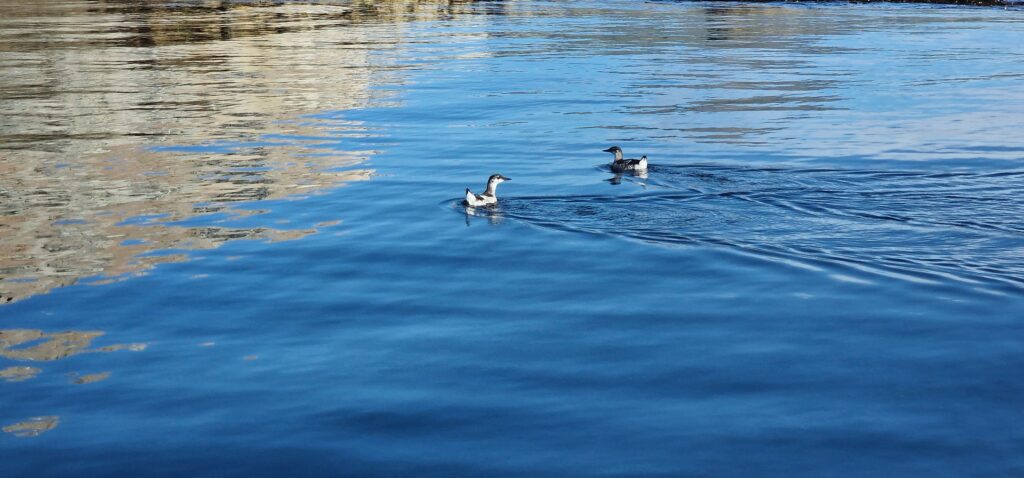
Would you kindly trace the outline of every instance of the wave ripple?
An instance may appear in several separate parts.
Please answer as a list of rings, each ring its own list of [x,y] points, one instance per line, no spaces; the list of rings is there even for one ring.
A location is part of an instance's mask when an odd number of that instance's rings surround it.
[[[1024,198],[1024,171],[930,173],[926,172],[774,168],[750,168],[714,165],[693,166],[664,166],[652,168],[645,193],[622,196],[550,197],[513,198],[505,202],[499,214],[545,227],[630,238],[652,244],[717,246],[779,262],[829,273],[836,278],[868,283],[874,275],[922,283],[968,283],[983,291],[1024,292]]]

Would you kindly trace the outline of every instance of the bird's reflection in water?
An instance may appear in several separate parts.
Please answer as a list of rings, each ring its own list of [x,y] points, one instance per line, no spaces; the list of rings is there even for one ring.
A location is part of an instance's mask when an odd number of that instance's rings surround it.
[[[465,215],[465,223],[468,228],[471,224],[471,217],[475,217],[486,218],[490,225],[499,225],[505,221],[505,216],[500,202],[492,206],[474,207],[460,204],[464,211]]]
[[[613,185],[618,185],[622,183],[623,176],[644,180],[648,179],[648,171],[642,171],[638,172],[632,171],[630,172],[619,172],[613,173],[613,177],[606,180],[608,182]],[[646,188],[647,184],[646,181],[636,181],[636,183],[642,187]]]

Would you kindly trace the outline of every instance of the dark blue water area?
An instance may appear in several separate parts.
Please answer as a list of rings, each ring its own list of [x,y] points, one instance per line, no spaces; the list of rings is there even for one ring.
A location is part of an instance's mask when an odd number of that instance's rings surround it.
[[[362,200],[410,188],[396,179],[383,178],[302,203],[303,211],[326,218],[344,209],[346,221],[335,228],[292,243],[237,242],[132,280],[105,286],[63,288],[36,302],[14,304],[21,318],[45,314],[47,327],[110,330],[103,343],[152,340],[144,353],[90,357],[90,368],[116,370],[113,378],[67,396],[60,378],[27,382],[7,395],[5,413],[17,417],[59,409],[63,423],[43,443],[7,441],[4,448],[16,474],[126,471],[139,475],[423,475],[665,475],[780,476],[825,471],[847,476],[1011,474],[1019,464],[1019,430],[1012,421],[1022,389],[1012,378],[1020,364],[1018,298],[970,296],[881,276],[869,284],[831,280],[814,271],[705,246],[660,246],[608,236],[551,230],[508,218],[494,225],[427,203],[361,208]]]
[[[773,6],[805,12],[771,34],[750,25],[696,41],[678,21],[703,4],[573,2],[549,15],[507,14],[479,22],[443,20],[407,24],[409,43],[378,55],[409,68],[401,83],[378,87],[393,94],[394,105],[298,114],[298,124],[360,124],[374,134],[261,138],[154,147],[181,156],[312,140],[328,151],[372,151],[372,178],[302,196],[242,203],[234,209],[172,221],[158,214],[141,214],[126,223],[138,227],[276,229],[313,232],[291,240],[238,239],[213,248],[159,250],[149,253],[187,258],[101,284],[102,275],[4,306],[2,320],[7,328],[105,331],[92,346],[145,342],[143,351],[83,354],[50,363],[36,379],[0,386],[3,425],[34,416],[60,416],[60,426],[30,440],[0,435],[0,460],[6,476],[690,476],[737,477],[850,476],[1010,477],[1024,475],[1024,388],[1017,377],[1024,366],[1024,144],[1005,132],[1019,124],[1024,69],[984,50],[1008,39],[1019,62],[1024,23],[1019,15],[914,7],[855,7],[844,13],[824,7]],[[653,162],[646,176],[612,175],[602,149],[614,144]],[[471,209],[458,204],[466,186],[478,192],[495,171],[513,178],[499,188],[499,207]],[[112,370],[109,380],[68,388],[66,374]],[[1003,71],[978,89],[952,87],[953,79]],[[920,36],[966,12],[977,17],[930,39]],[[620,32],[645,28],[660,33],[633,46]],[[965,47],[944,53],[931,42],[960,37]],[[740,9],[713,23],[765,18]],[[526,12],[545,13],[551,4],[527,2]],[[894,68],[913,59],[919,68]],[[912,95],[897,90],[918,83]]]

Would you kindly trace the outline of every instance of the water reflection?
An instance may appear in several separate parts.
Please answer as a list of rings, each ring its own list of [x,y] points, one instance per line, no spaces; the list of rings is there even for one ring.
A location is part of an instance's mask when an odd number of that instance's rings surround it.
[[[232,227],[231,220],[255,213],[235,204],[305,195],[374,175],[361,165],[378,151],[352,144],[382,134],[376,127],[337,115],[313,118],[300,116],[314,111],[337,111],[396,104],[389,87],[405,82],[407,72],[444,58],[508,57],[557,58],[644,55],[645,64],[624,61],[608,72],[591,68],[567,80],[591,101],[575,101],[558,115],[595,118],[574,124],[576,131],[604,131],[625,141],[645,140],[667,146],[747,147],[773,155],[812,157],[854,155],[918,160],[942,153],[947,159],[978,156],[950,138],[970,138],[972,143],[1004,144],[1011,140],[1019,94],[1008,91],[1004,107],[978,115],[935,100],[934,108],[952,108],[938,134],[932,116],[886,117],[858,106],[848,89],[869,80],[871,72],[845,62],[844,58],[871,54],[869,46],[835,38],[899,28],[926,31],[976,22],[972,16],[907,15],[896,18],[852,12],[833,22],[827,9],[764,5],[700,4],[683,10],[660,2],[612,11],[598,5],[451,1],[324,2],[312,5],[283,2],[6,2],[0,22],[0,153],[0,304],[17,300],[98,275],[97,283],[142,273],[154,264],[184,258],[180,255],[146,255],[148,251],[214,248],[228,240],[300,237],[317,229],[312,225]],[[553,24],[538,29],[509,25],[457,35],[494,39],[481,51],[431,45],[403,23],[421,20],[449,20],[462,15],[547,16]],[[487,95],[565,96],[566,90],[488,91]],[[928,97],[932,87],[915,74],[907,78],[907,93]],[[911,62],[921,49],[896,47],[892,59]],[[593,24],[588,16],[610,14],[612,25]],[[202,227],[181,225],[196,216],[211,217]],[[992,157],[1016,158],[1012,150],[985,152]],[[987,80],[1014,78],[1013,72],[993,72]],[[615,22],[652,27],[619,29]],[[997,54],[1012,61],[1017,52],[1001,51]],[[906,133],[897,138],[888,133],[896,126]],[[933,150],[920,151],[919,144],[937,143]],[[495,126],[526,124],[505,119]],[[794,142],[794,125],[804,137]]]
[[[457,15],[470,2],[341,2],[310,5],[279,2],[90,2],[62,2],[6,2],[0,11],[0,134],[0,303],[12,302],[93,276],[103,276],[96,283],[137,275],[157,263],[183,259],[181,255],[144,256],[148,251],[207,249],[233,239],[289,239],[315,231],[308,224],[281,231],[278,227],[181,226],[186,219],[220,213],[211,222],[223,223],[254,212],[233,209],[231,204],[306,195],[348,182],[370,179],[372,170],[357,167],[376,152],[345,147],[346,140],[377,134],[362,124],[341,118],[309,119],[298,115],[325,109],[343,110],[387,103],[388,94],[370,87],[402,81],[393,71],[387,53],[402,41],[402,29],[375,25]]]
[[[451,205],[462,211],[465,216],[465,225],[468,227],[472,225],[472,218],[483,218],[487,220],[490,225],[498,225],[504,222],[505,216],[500,202],[494,205],[478,207],[464,205],[461,199]]]
[[[6,381],[11,382],[17,382],[27,380],[33,378],[41,372],[41,369],[25,366],[12,366],[4,369],[0,370],[0,377]]]
[[[2,430],[15,436],[21,438],[29,438],[38,436],[57,427],[60,421],[59,417],[55,416],[44,416],[40,417],[34,417],[21,422],[16,423],[3,427]]]
[[[282,231],[266,227],[230,227],[230,221],[256,212],[231,209],[234,203],[307,194],[345,182],[370,178],[371,170],[331,170],[359,163],[360,155],[320,157],[306,162],[304,167],[288,167],[283,152],[268,154],[235,153],[179,155],[152,152],[116,153],[82,157],[74,164],[55,166],[26,163],[4,163],[10,166],[0,182],[12,184],[7,190],[18,191],[4,202],[0,225],[0,271],[4,276],[2,295],[16,300],[91,276],[126,277],[142,272],[156,263],[182,259],[181,255],[140,256],[154,250],[208,249],[233,239],[290,239],[310,233],[311,229]],[[194,228],[176,224],[191,217],[221,215],[213,223]]]
[[[375,129],[335,114],[328,118],[305,117],[308,113],[389,105],[390,93],[373,87],[404,82],[392,54],[405,39],[401,22],[452,17],[465,10],[472,2],[446,1],[327,2],[316,4],[252,1],[101,1],[31,2],[0,3],[0,161],[0,305],[14,302],[89,278],[92,285],[131,278],[159,263],[186,259],[186,255],[152,252],[209,249],[237,239],[292,240],[338,224],[338,220],[282,225],[260,223],[255,202],[277,199],[303,200],[326,189],[372,178],[373,170],[360,166],[377,152],[352,146],[352,140],[377,136]],[[103,331],[0,330],[0,358],[14,362],[52,362],[83,354],[146,350],[146,343],[91,346]],[[35,437],[59,426],[59,416],[39,416],[4,426],[1,430],[18,437]],[[50,370],[13,364],[0,370],[0,380],[22,383]],[[69,385],[89,385],[109,379],[112,372],[66,373]],[[487,7],[486,15],[501,12]]]
[[[60,421],[52,442],[11,451],[11,475],[28,475],[58,458],[68,475],[113,464],[200,475],[230,460],[245,474],[320,475],[337,467],[356,475],[579,476],[660,470],[667,475],[729,475],[719,464],[746,456],[742,469],[788,456],[790,470],[828,469],[848,457],[854,474],[869,475],[898,461],[953,468],[938,455],[962,454],[953,465],[993,464],[994,475],[1016,464],[1003,451],[1016,437],[991,423],[1013,422],[1005,382],[1020,368],[1010,323],[990,317],[1001,307],[967,294],[933,294],[938,289],[889,278],[1020,293],[1020,177],[928,177],[927,172],[887,181],[890,165],[863,167],[864,161],[933,158],[936,150],[991,159],[1020,158],[1020,140],[1005,134],[1019,119],[1019,84],[988,82],[980,87],[942,91],[921,81],[952,77],[977,87],[972,78],[1013,77],[1019,55],[1003,47],[996,62],[986,39],[1000,36],[999,20],[970,23],[970,13],[896,12],[891,7],[831,8],[637,2],[363,3],[296,6],[282,2],[52,2],[34,8],[62,13],[0,17],[18,35],[2,34],[2,292],[19,299],[88,277],[91,284],[130,278],[156,263],[239,239],[286,240],[338,224],[356,225],[338,236],[314,238],[225,266],[213,259],[179,268],[209,281],[179,282],[178,269],[106,291],[41,297],[0,310],[9,344],[0,360],[13,405],[0,422],[10,433],[49,429]],[[436,214],[436,205],[484,168],[527,178],[496,210]],[[616,135],[644,148],[661,168],[612,188],[594,148]],[[845,172],[715,166],[857,153]],[[91,327],[121,327],[160,348],[130,355],[144,343],[102,347]],[[374,177],[371,166],[396,177],[355,186],[327,201],[314,197],[320,190]],[[307,207],[339,208],[338,216],[275,221]],[[992,119],[936,129],[946,119],[985,112]],[[969,60],[946,72],[949,58],[912,63],[940,50]],[[923,44],[949,38],[980,52],[970,53]],[[629,297],[606,293],[610,284],[636,285]],[[838,282],[779,264],[816,268]],[[502,19],[457,18],[465,10]],[[950,102],[996,98],[967,108]],[[981,437],[964,450],[962,432]]]
[[[98,373],[81,375],[77,373],[73,373],[69,374],[69,378],[73,384],[79,385],[95,383],[105,380],[111,375],[111,372],[102,372]]]
[[[644,170],[644,171],[613,172],[611,177],[606,181],[613,185],[618,185],[622,183],[623,177],[641,179],[639,180],[645,180],[649,178],[648,171]],[[646,183],[642,181],[636,183],[643,187],[646,187]]]
[[[49,362],[66,359],[84,353],[105,353],[121,351],[141,351],[146,349],[146,344],[117,344],[94,348],[89,348],[94,340],[103,335],[101,331],[68,331],[48,333],[41,330],[23,329],[0,330],[0,357],[13,361],[22,362],[26,361]],[[3,427],[3,431],[18,437],[35,437],[56,427],[59,423],[59,416],[47,416],[33,418]],[[0,377],[9,382],[21,382],[34,378],[44,371],[40,368],[28,366],[11,366],[0,370]],[[85,384],[99,382],[109,377],[110,372],[80,375],[75,371],[69,375],[73,384]]]
[[[86,352],[113,352],[123,350],[140,351],[146,348],[146,344],[118,344],[92,349],[88,349],[94,339],[103,335],[102,331],[68,331],[52,333],[47,333],[41,330],[16,329],[0,330],[0,356],[10,360],[27,361],[53,361],[63,359]]]

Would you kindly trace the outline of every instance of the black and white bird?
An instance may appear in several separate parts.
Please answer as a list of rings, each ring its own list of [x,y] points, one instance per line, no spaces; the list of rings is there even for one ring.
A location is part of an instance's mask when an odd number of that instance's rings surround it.
[[[497,203],[496,190],[497,185],[505,181],[509,181],[511,179],[499,174],[494,174],[489,177],[485,191],[479,195],[475,194],[467,187],[464,204],[468,206],[476,207],[493,205]]]
[[[648,163],[646,154],[639,159],[623,159],[623,153],[621,148],[616,145],[602,151],[612,153],[616,156],[610,166],[612,171],[617,173],[628,172],[645,172],[647,169]]]

